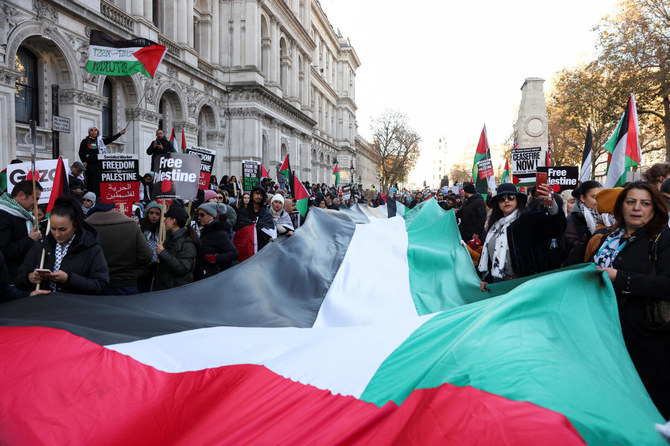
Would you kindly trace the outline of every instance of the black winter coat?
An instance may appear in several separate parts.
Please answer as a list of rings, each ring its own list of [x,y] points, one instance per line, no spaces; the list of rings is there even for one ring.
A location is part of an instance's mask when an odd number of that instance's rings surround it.
[[[27,227],[26,220],[8,213],[4,211],[0,211],[0,251],[4,255],[10,283],[14,283],[17,271],[19,267],[23,262],[26,255],[35,242],[35,241],[28,236],[29,233]]]
[[[642,228],[633,234],[631,238],[613,261],[612,267],[618,271],[613,286],[618,300],[619,314],[624,339],[631,358],[648,392],[665,419],[670,419],[670,336],[670,332],[663,332],[648,328],[646,313],[646,304],[651,300],[659,299],[670,300],[670,230],[665,227],[657,243],[657,259],[654,263],[650,258],[651,238],[646,229]],[[607,237],[602,236],[601,247]]]
[[[196,265],[194,273],[195,280],[200,280],[204,278],[209,277],[231,267],[233,262],[238,256],[238,250],[232,243],[230,237],[230,227],[224,222],[215,219],[207,225],[202,228],[200,233],[201,245],[197,250]],[[204,256],[210,254],[216,255],[216,263],[207,263]]]
[[[159,290],[173,288],[193,282],[193,273],[195,266],[195,262],[197,251],[195,243],[190,234],[187,228],[183,228],[175,233],[168,233],[164,244],[165,250],[158,255],[159,263],[154,287],[153,290]]]
[[[483,240],[484,234],[484,229],[487,216],[487,212],[483,197],[480,193],[476,193],[465,200],[461,208],[457,212],[457,217],[461,219],[460,227],[460,231],[462,239],[467,242],[472,239],[473,234],[478,234],[479,238]]]
[[[99,240],[97,230],[84,221],[81,230],[76,236],[61,264],[60,269],[68,274],[68,281],[64,284],[57,284],[57,291],[79,294],[101,294],[109,283],[109,276],[108,267]],[[18,288],[27,290],[35,287],[28,279],[27,275],[39,267],[43,248],[45,252],[44,268],[54,271],[56,242],[52,235],[48,234],[32,246],[23,263],[19,268],[15,283]],[[43,285],[43,289],[47,289],[48,283]]]
[[[174,151],[172,144],[167,138],[163,137],[163,138],[158,139],[162,148],[157,148],[156,140],[152,141],[148,148],[147,147],[146,153],[152,157],[151,167],[152,171],[157,171],[155,164],[160,155],[169,153]]]
[[[512,264],[512,269],[518,277],[524,277],[550,270],[553,266],[548,256],[548,248],[553,238],[558,239],[565,229],[566,223],[564,212],[559,207],[557,215],[550,215],[545,209],[532,210],[524,212],[508,227],[507,232],[508,247]],[[489,274],[483,280],[487,282],[495,281]]]

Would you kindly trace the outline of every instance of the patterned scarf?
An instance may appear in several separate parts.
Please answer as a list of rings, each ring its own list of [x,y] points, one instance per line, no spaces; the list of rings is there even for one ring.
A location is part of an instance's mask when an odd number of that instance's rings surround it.
[[[625,246],[628,241],[633,241],[635,237],[630,237],[629,239],[622,242],[622,237],[625,233],[624,229],[617,229],[608,236],[607,237],[594,258],[594,263],[602,268],[610,268],[618,254]]]
[[[490,228],[485,240],[478,269],[480,272],[485,273],[488,271],[489,249],[489,243],[494,237],[494,250],[492,258],[491,276],[498,279],[502,279],[505,265],[508,247],[507,234],[507,228],[519,217],[519,212],[517,208],[508,216],[500,219]]]
[[[589,231],[592,236],[596,229],[597,224],[600,220],[600,215],[596,210],[586,207],[583,202],[580,201],[577,205],[582,213],[584,217]]]
[[[107,149],[102,136],[98,128],[94,126],[92,126],[88,128],[89,133],[91,129],[94,129],[98,130],[98,135],[96,141],[98,152],[98,154],[106,154],[108,153],[108,149]]]
[[[34,215],[28,211],[15,201],[8,193],[0,195],[0,209],[12,215],[23,219],[27,221],[28,232],[30,232],[34,226]]]
[[[63,259],[66,255],[70,247],[76,236],[74,233],[70,240],[66,244],[56,243],[54,270],[52,271],[58,271],[60,268]],[[50,287],[52,292],[55,292],[57,286],[56,282],[50,282]]]

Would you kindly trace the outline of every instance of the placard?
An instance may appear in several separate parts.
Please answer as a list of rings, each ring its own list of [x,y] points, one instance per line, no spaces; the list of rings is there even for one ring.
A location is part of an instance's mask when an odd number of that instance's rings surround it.
[[[552,185],[554,192],[558,192],[570,189],[575,189],[577,186],[577,182],[579,177],[578,168],[577,166],[554,166],[550,167],[546,166],[537,167],[537,172],[543,172],[547,173],[547,184]]]
[[[193,200],[197,194],[199,182],[201,160],[197,155],[185,153],[171,152],[169,153],[160,155],[157,162],[158,169],[155,173],[153,183],[153,196],[158,199],[172,199]]]
[[[100,186],[100,201],[107,203],[124,203],[127,207],[131,207],[133,202],[139,201],[139,159],[138,155],[126,154],[100,154],[98,157],[98,179]]]
[[[351,197],[351,185],[346,185],[342,187],[342,199],[345,200],[349,200]]]
[[[215,158],[216,151],[201,147],[192,146],[185,149],[185,153],[190,153],[199,156],[201,161],[200,165],[199,190],[205,190],[209,189],[209,185]]]
[[[514,176],[515,176],[520,180],[520,184],[525,185],[535,185],[535,180],[536,170],[542,162],[541,159],[541,147],[534,147],[532,148],[516,148],[512,149],[512,160]]]
[[[52,159],[48,160],[39,160],[35,163],[38,180],[43,189],[39,198],[38,204],[48,204],[55,177],[58,159]],[[11,194],[15,185],[21,181],[25,180],[31,169],[31,162],[12,164],[7,166],[7,193]],[[66,174],[69,174],[69,165],[67,159],[63,159],[64,165],[66,170]]]
[[[260,180],[260,171],[261,161],[243,160],[242,162],[243,178],[243,182],[242,186],[244,191],[251,191],[255,186],[259,184]]]
[[[494,172],[493,167],[492,160],[488,159],[484,159],[477,163],[478,169],[478,176],[480,180],[494,176]]]

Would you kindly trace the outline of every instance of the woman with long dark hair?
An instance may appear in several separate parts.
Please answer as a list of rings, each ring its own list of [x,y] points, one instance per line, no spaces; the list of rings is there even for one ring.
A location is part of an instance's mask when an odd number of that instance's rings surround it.
[[[581,263],[584,259],[584,254],[586,245],[591,237],[595,234],[596,229],[600,221],[600,215],[597,210],[596,195],[604,188],[598,181],[586,181],[573,193],[577,198],[576,202],[566,220],[566,229],[561,244],[561,248],[566,258],[565,264],[572,264]]]
[[[602,239],[593,259],[599,270],[606,272],[616,293],[623,336],[630,355],[649,394],[666,420],[670,417],[670,321],[663,324],[652,317],[654,306],[670,299],[670,232],[667,227],[668,216],[663,197],[655,186],[647,182],[638,181],[625,187],[617,199],[614,208],[615,224]]]
[[[109,283],[109,270],[95,228],[84,221],[80,205],[72,197],[63,197],[56,200],[50,215],[50,233],[32,246],[17,273],[16,286],[22,289],[28,289],[40,283],[52,291],[60,291],[79,294],[101,294]],[[45,252],[44,265],[39,267],[43,249]]]
[[[547,252],[552,239],[558,239],[565,228],[565,217],[552,195],[550,186],[538,185],[536,197],[545,201],[548,205],[541,205],[535,210],[527,210],[527,196],[517,191],[516,187],[510,183],[503,183],[498,188],[497,193],[491,200],[491,211],[486,226],[487,232],[478,269],[482,279],[481,288],[484,292],[488,283],[528,276],[549,270],[551,265]]]

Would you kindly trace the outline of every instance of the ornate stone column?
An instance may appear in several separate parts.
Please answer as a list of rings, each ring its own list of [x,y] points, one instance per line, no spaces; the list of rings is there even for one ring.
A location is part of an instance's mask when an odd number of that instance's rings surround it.
[[[10,161],[16,157],[16,135],[14,127],[15,117],[15,84],[19,76],[19,72],[5,68],[0,68],[0,116],[4,117],[0,121],[0,164],[4,166],[8,165]]]
[[[218,65],[220,62],[220,29],[221,25],[220,20],[220,0],[212,0],[212,22],[211,49],[211,63],[214,65]]]

